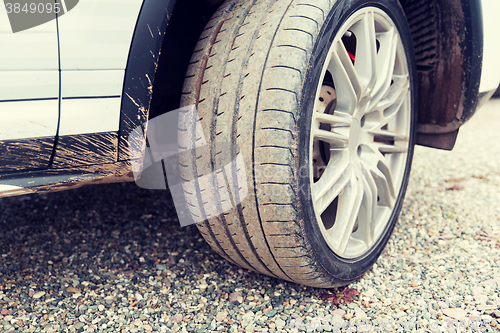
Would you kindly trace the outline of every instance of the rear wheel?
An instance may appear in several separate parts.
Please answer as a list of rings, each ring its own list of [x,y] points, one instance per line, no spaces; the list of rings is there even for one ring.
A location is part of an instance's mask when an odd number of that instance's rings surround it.
[[[291,281],[316,287],[332,287],[347,284],[363,275],[377,259],[387,242],[397,220],[408,180],[413,149],[416,102],[415,65],[409,30],[402,10],[397,1],[285,1],[257,0],[252,2],[242,1],[226,1],[212,19],[200,39],[187,74],[182,101],[183,106],[196,104],[201,133],[187,136],[186,124],[180,124],[179,138],[182,146],[195,148],[191,157],[184,156],[181,165],[183,177],[196,180],[185,191],[192,214],[208,218],[197,226],[209,244],[222,256],[243,267]],[[207,147],[200,147],[201,140]]]

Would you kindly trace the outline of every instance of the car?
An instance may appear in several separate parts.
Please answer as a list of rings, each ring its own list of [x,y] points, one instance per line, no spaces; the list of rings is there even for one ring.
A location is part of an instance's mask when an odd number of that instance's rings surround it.
[[[249,270],[308,286],[329,288],[345,285],[362,277],[378,259],[397,222],[408,183],[414,145],[452,150],[460,128],[495,91],[500,81],[499,48],[496,37],[499,6],[495,0],[336,0],[198,0],[50,1],[6,0],[0,15],[0,197],[64,190],[91,184],[135,181],[140,187],[170,190],[182,225],[195,224],[214,251],[231,262]]]

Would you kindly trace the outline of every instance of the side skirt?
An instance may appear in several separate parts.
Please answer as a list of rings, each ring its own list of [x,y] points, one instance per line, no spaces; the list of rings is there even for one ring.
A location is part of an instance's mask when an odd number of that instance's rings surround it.
[[[116,162],[107,164],[82,166],[78,167],[61,169],[54,169],[42,171],[36,171],[6,175],[0,177],[0,198],[30,193],[45,193],[66,190],[92,184],[114,183],[121,182],[133,182],[134,178],[130,162]]]

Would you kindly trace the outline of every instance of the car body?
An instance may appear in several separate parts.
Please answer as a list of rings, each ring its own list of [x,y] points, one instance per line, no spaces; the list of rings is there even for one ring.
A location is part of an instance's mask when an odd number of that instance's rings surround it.
[[[0,11],[0,197],[63,190],[90,184],[135,181],[133,165],[136,158],[130,138],[134,137],[143,152],[152,120],[179,108],[186,70],[193,62],[191,57],[210,17],[224,1],[220,0],[128,0],[119,2],[90,0],[61,0],[61,12],[48,18],[46,22],[14,33],[13,17],[8,6]],[[468,121],[480,106],[492,96],[500,81],[500,65],[497,60],[500,48],[495,38],[500,26],[495,20],[500,8],[495,0],[401,0],[398,5],[404,10],[411,33],[418,77],[418,115],[416,127],[416,144],[442,149],[452,149],[461,126]],[[20,3],[18,14],[26,1],[12,1],[8,3]]]
[[[131,131],[153,117],[174,109],[182,86],[182,78],[195,41],[207,17],[221,1],[174,1],[131,0],[117,3],[106,1],[82,1],[65,15],[39,26],[13,34],[5,10],[0,10],[0,117],[0,196],[64,189],[89,183],[132,181],[126,140]],[[417,143],[444,149],[452,149],[459,128],[490,95],[498,85],[499,66],[496,60],[498,45],[495,41],[495,1],[423,1],[427,9],[424,15],[414,17],[415,46],[420,77],[420,108]],[[427,39],[420,37],[423,22],[429,32]],[[411,1],[404,5],[411,15]]]

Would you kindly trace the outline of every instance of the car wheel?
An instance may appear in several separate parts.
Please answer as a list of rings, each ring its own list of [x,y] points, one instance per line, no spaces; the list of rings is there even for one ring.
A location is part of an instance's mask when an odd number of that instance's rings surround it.
[[[410,33],[403,10],[396,0],[363,1],[285,1],[258,0],[254,1],[226,1],[213,16],[196,47],[187,73],[181,105],[197,105],[198,118],[192,132],[181,120],[179,134],[180,146],[193,148],[193,153],[181,158],[181,171],[185,179],[195,179],[184,190],[192,215],[203,221],[197,225],[201,233],[216,252],[239,266],[279,278],[315,287],[333,287],[347,284],[361,277],[376,261],[387,242],[398,218],[407,185],[413,152],[416,105],[416,70]]]

